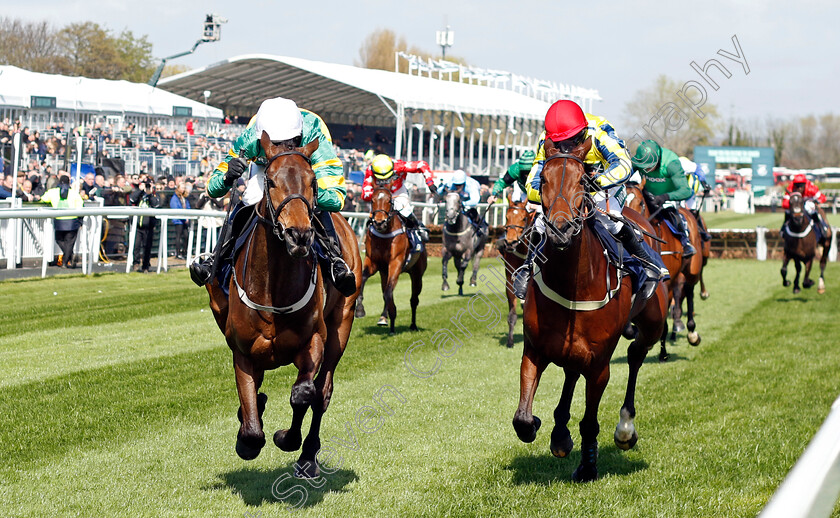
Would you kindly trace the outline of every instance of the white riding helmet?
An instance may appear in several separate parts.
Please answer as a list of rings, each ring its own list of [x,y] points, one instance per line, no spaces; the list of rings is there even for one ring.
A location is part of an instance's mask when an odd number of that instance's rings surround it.
[[[465,172],[459,169],[454,172],[452,176],[452,185],[462,185],[466,183],[467,176]]]
[[[288,140],[301,135],[303,122],[302,114],[294,101],[279,97],[263,101],[255,117],[255,130],[259,137],[263,131],[267,132],[271,141],[281,141]]]

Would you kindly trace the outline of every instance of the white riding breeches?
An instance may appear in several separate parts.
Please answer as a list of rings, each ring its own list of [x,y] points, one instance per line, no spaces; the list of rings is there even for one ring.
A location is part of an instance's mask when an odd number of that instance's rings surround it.
[[[621,229],[624,223],[614,220],[603,213],[608,212],[613,215],[620,218],[623,206],[616,196],[620,190],[624,190],[622,186],[616,186],[603,191],[596,192],[593,198],[597,206],[596,216],[612,235],[616,235]]]
[[[241,200],[245,206],[252,206],[259,202],[264,197],[264,187],[265,167],[252,163],[250,163],[249,177],[246,183],[246,188]]]
[[[404,185],[392,193],[392,202],[393,208],[405,218],[409,218],[413,211],[413,207],[410,201],[409,195]]]
[[[511,201],[515,203],[525,201],[527,201],[527,195],[519,186],[518,182],[513,184],[513,189],[511,197]]]
[[[697,203],[697,199],[695,194],[689,198],[681,202],[681,205],[686,208],[690,210],[694,210]]]

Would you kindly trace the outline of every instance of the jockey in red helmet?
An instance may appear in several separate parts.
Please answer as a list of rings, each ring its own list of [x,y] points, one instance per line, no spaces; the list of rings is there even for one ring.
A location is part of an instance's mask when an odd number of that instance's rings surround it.
[[[632,173],[631,159],[623,140],[618,137],[610,122],[602,117],[584,113],[580,106],[572,100],[561,100],[553,103],[546,114],[544,132],[541,137],[537,157],[526,183],[529,201],[540,204],[541,173],[546,158],[543,143],[549,138],[559,150],[567,153],[588,139],[593,142],[584,160],[584,167],[601,189],[592,195],[599,210],[595,212],[596,219],[632,254],[640,258],[645,265],[649,280],[642,289],[641,295],[646,298],[652,294],[664,272],[656,265],[660,262],[653,258],[642,244],[640,237],[627,225],[608,216],[607,212],[617,218],[622,218],[621,213],[626,195],[623,184],[629,179]],[[531,266],[531,256],[514,274],[513,291],[517,296],[524,295]],[[537,235],[532,237],[531,243],[540,243],[544,236],[544,221],[539,216],[534,222],[534,231]]]
[[[786,224],[790,216],[790,195],[794,192],[799,192],[805,201],[805,209],[815,224],[818,228],[818,241],[822,241],[831,236],[831,229],[825,220],[821,210],[819,209],[818,204],[826,202],[826,197],[813,182],[807,179],[806,175],[802,173],[798,173],[788,185],[782,201],[782,207],[786,210],[785,215],[785,222]]]

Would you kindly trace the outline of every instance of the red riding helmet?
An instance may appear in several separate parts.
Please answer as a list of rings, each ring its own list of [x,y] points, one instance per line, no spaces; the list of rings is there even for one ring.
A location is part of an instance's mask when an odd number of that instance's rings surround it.
[[[802,173],[799,173],[794,176],[793,181],[794,184],[806,184],[807,180],[806,175]]]
[[[547,113],[545,119],[545,126],[546,136],[554,142],[558,142],[566,140],[575,136],[588,125],[587,120],[583,111],[578,104],[570,100],[560,100],[551,105]]]

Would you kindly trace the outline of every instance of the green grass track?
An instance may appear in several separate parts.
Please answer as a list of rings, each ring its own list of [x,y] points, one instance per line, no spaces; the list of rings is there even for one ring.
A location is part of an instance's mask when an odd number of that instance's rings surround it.
[[[210,516],[464,516],[744,517],[758,514],[818,429],[840,391],[840,348],[836,346],[840,327],[840,269],[831,263],[826,277],[828,292],[820,297],[813,288],[795,296],[780,283],[778,262],[712,260],[706,274],[711,299],[697,302],[697,323],[704,342],[695,349],[682,337],[669,348],[673,359],[660,365],[653,350],[641,371],[636,398],[639,444],[629,452],[620,451],[611,442],[627,378],[624,340],[613,357],[611,380],[601,404],[600,480],[580,486],[569,480],[580,458],[577,425],[583,414],[583,382],[578,384],[570,426],[576,447],[568,459],[555,459],[548,450],[552,413],[560,394],[563,372],[552,366],[544,375],[533,408],[544,424],[533,444],[521,444],[510,424],[518,401],[521,326],[514,350],[504,348],[506,306],[482,282],[480,290],[493,305],[482,302],[470,287],[465,298],[440,293],[440,260],[432,259],[425,280],[416,334],[407,331],[409,281],[404,275],[397,289],[398,331],[396,338],[374,325],[382,306],[378,282],[369,283],[366,300],[369,316],[356,321],[348,349],[337,371],[334,398],[324,421],[322,445],[334,455],[328,465],[332,471],[315,484],[288,479],[298,455],[279,451],[269,436],[290,423],[289,391],[295,373],[291,367],[267,373],[263,391],[270,396],[264,418],[268,444],[255,461],[241,461],[234,452],[237,400],[230,353],[212,319],[205,291],[192,285],[184,270],[161,275],[113,274],[90,277],[72,276],[0,283],[0,506],[3,516],[203,517]],[[431,337],[445,327],[464,344],[448,357],[436,352]],[[476,314],[487,314],[483,322],[462,313],[462,331],[449,320],[471,303]],[[403,361],[413,343],[412,361],[417,370],[437,370],[427,379],[412,375]],[[379,409],[368,431],[360,428],[355,417]],[[394,413],[389,416],[375,401],[376,394]],[[289,503],[299,501],[302,508],[288,514]]]

